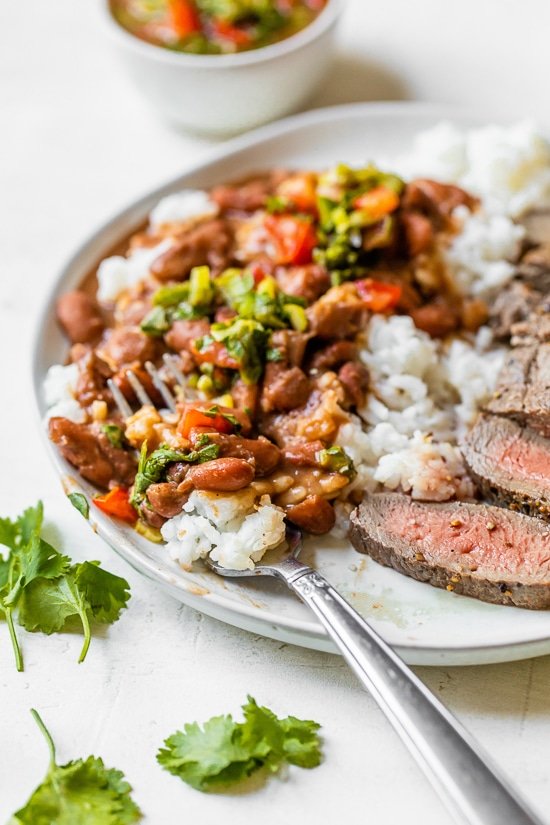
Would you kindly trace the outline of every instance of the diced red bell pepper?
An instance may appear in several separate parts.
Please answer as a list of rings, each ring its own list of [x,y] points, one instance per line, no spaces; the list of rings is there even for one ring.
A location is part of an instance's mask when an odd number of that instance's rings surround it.
[[[234,430],[234,425],[221,414],[207,415],[203,410],[196,408],[190,408],[185,411],[178,425],[178,430],[184,438],[188,438],[192,429],[203,427],[213,429],[220,433],[231,434]]]
[[[353,205],[354,209],[363,211],[368,213],[369,217],[374,221],[382,220],[387,215],[394,211],[398,208],[400,201],[399,196],[392,190],[383,186],[379,186],[353,199]]]
[[[261,263],[257,262],[252,264],[249,268],[251,274],[254,280],[255,287],[258,286],[267,276],[271,274],[270,267],[265,266]]]
[[[310,220],[290,215],[267,215],[265,219],[265,226],[269,233],[276,248],[277,263],[281,264],[304,265],[312,262],[312,252],[317,243],[315,228]]]
[[[201,349],[197,348],[194,341],[191,346],[191,352],[196,364],[209,363],[219,367],[230,369],[239,369],[239,362],[234,357],[230,355],[225,346],[219,342],[213,341]]]
[[[137,519],[137,514],[129,499],[129,491],[121,487],[113,487],[108,493],[94,497],[92,501],[102,512],[120,519],[133,525]]]
[[[277,189],[277,195],[288,200],[300,211],[317,215],[318,211],[317,206],[316,183],[316,176],[311,173],[303,173],[293,175],[280,183]]]
[[[201,30],[199,15],[192,0],[168,0],[170,16],[172,25],[178,36],[183,38]]]
[[[229,41],[237,46],[246,46],[250,44],[252,39],[251,34],[247,31],[231,24],[221,18],[217,18],[212,21],[212,25],[214,33],[218,38]]]
[[[367,279],[356,281],[355,284],[358,294],[365,304],[367,308],[376,313],[386,312],[395,308],[399,301],[402,293],[402,288],[398,285],[383,282],[368,278]]]

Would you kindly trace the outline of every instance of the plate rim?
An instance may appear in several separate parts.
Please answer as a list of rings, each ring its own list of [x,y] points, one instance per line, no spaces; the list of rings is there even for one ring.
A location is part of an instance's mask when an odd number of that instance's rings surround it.
[[[401,101],[344,104],[315,109],[276,121],[225,142],[209,151],[196,163],[191,164],[153,188],[149,188],[107,217],[77,242],[57,270],[35,317],[30,352],[31,366],[30,375],[36,420],[40,436],[65,490],[82,492],[89,498],[94,487],[73,474],[75,470],[56,452],[43,427],[42,374],[40,361],[41,343],[45,336],[56,298],[71,282],[81,260],[91,253],[96,245],[105,245],[106,236],[120,237],[122,231],[113,227],[130,220],[132,216],[147,212],[155,201],[174,190],[189,177],[199,175],[218,163],[275,138],[285,137],[308,127],[368,115],[377,119],[400,119],[404,114],[431,117],[435,121],[467,119],[481,123],[514,121],[513,115],[491,117],[486,111],[446,104]],[[86,521],[109,547],[140,573],[171,592],[176,591],[190,606],[234,626],[242,627],[241,616],[246,626],[251,620],[262,626],[263,635],[277,639],[277,628],[281,629],[282,635],[305,636],[308,641],[295,639],[294,643],[336,652],[325,630],[317,621],[281,616],[268,608],[260,610],[243,602],[232,602],[222,595],[213,592],[197,593],[198,586],[182,577],[177,578],[166,568],[141,552],[138,546],[132,543],[116,523],[98,510]],[[427,645],[404,641],[394,646],[412,664],[477,664],[518,659],[550,653],[550,631],[520,641],[496,642],[478,645],[459,644]],[[227,612],[232,616],[220,619],[219,612]]]

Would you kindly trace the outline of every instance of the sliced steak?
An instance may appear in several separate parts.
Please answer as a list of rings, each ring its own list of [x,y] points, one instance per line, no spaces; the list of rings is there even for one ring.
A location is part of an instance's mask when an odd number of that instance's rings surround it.
[[[487,411],[496,415],[512,417],[522,424],[528,425],[544,436],[550,436],[550,343],[543,343],[539,345],[517,346],[509,351],[499,376],[493,397],[486,406]]]
[[[462,446],[463,455],[470,471],[485,497],[509,508],[550,520],[550,441],[509,419],[481,414]]]
[[[494,336],[500,340],[505,340],[510,338],[513,326],[528,319],[531,314],[542,300],[542,293],[534,289],[528,284],[515,279],[507,288],[499,293],[491,308],[490,318]]]
[[[382,493],[367,497],[351,515],[350,539],[357,550],[370,556],[378,562],[423,582],[489,602],[533,609],[550,609],[550,529],[540,521],[486,504],[476,504],[460,502],[428,503],[417,502],[402,494]]]

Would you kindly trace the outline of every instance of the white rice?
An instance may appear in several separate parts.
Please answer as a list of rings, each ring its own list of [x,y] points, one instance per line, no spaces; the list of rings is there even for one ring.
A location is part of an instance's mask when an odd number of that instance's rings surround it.
[[[285,534],[284,511],[271,503],[268,496],[263,496],[258,502],[253,491],[245,490],[231,495],[194,491],[185,505],[183,513],[167,521],[161,529],[162,536],[167,542],[168,553],[185,569],[195,560],[209,555],[223,567],[239,570],[253,569],[255,563],[261,559],[265,552],[281,543]]]
[[[46,420],[57,416],[64,417],[76,423],[83,423],[86,419],[86,413],[74,397],[79,374],[78,364],[71,364],[66,366],[58,365],[52,365],[48,370],[43,386],[44,400],[47,407]]]
[[[171,239],[166,239],[153,247],[139,247],[133,250],[128,257],[118,256],[112,256],[105,259],[100,263],[97,274],[98,282],[97,296],[100,301],[109,302],[115,301],[123,292],[150,276],[150,268],[155,259],[165,252],[173,243]]]
[[[212,217],[218,214],[219,208],[204,190],[198,190],[186,189],[161,199],[151,212],[149,218],[151,227],[155,230],[165,225],[199,218]]]
[[[490,398],[503,357],[503,349],[485,351],[486,337],[482,332],[473,343],[457,339],[448,346],[417,329],[409,316],[372,316],[360,356],[369,369],[371,388],[366,404],[350,421],[340,427],[337,440],[354,461],[358,474],[351,487],[372,491],[382,486],[388,489],[410,492],[413,498],[437,501],[471,496],[473,492],[457,444],[457,438],[473,421],[480,406]]]

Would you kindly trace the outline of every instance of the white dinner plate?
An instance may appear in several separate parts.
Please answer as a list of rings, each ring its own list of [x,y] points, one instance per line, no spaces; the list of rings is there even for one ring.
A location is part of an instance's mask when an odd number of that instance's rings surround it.
[[[222,146],[208,160],[138,200],[99,229],[76,252],[58,276],[42,314],[34,348],[33,379],[41,419],[45,412],[42,385],[48,366],[65,360],[68,346],[54,320],[54,302],[59,294],[75,286],[110,249],[142,223],[149,211],[161,197],[185,187],[206,187],[273,166],[321,168],[339,161],[355,164],[405,151],[414,135],[446,118],[464,127],[483,124],[483,118],[445,107],[416,104],[391,103],[348,105],[310,112],[270,125]],[[325,537],[309,540],[305,553],[313,565],[329,579],[409,663],[426,665],[490,663],[530,657],[550,652],[550,613],[491,605],[415,582],[356,553],[347,543]],[[197,566],[197,571],[185,572],[169,559],[163,547],[152,543],[91,507],[90,523],[112,548],[138,570],[183,602],[215,618],[259,634],[311,648],[334,652],[334,647],[310,611],[282,585],[270,580],[224,580]],[[78,489],[90,498],[96,490],[80,479],[47,440],[42,422],[44,437],[67,492]]]

